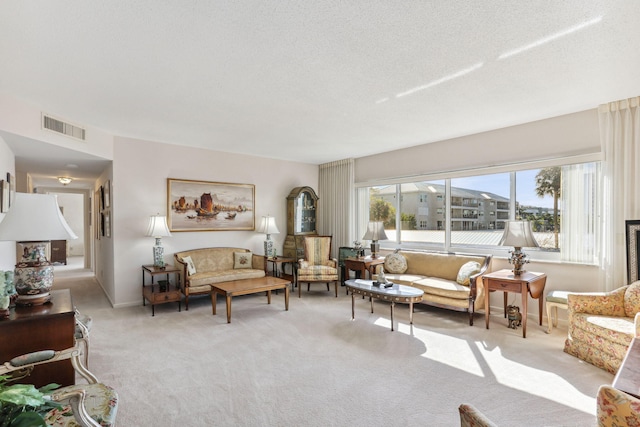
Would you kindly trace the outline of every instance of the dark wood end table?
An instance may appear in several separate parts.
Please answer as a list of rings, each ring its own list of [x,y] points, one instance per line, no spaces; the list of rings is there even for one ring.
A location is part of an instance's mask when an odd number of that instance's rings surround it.
[[[522,299],[522,316],[523,338],[526,338],[527,315],[528,305],[528,293],[533,298],[539,300],[539,324],[542,325],[542,317],[543,295],[547,277],[545,273],[531,272],[526,271],[516,277],[510,269],[504,269],[484,275],[483,280],[485,291],[485,315],[486,329],[489,329],[490,308],[489,297],[491,291],[504,291],[504,316],[507,317],[507,292],[521,293]]]
[[[640,399],[640,340],[637,338],[633,338],[624,359],[613,380],[612,386],[617,389],[634,396]]]
[[[384,264],[385,257],[380,256],[373,259],[370,255],[365,257],[348,257],[344,259],[345,272],[344,273],[342,282],[345,283],[345,277],[348,277],[349,271],[355,271],[356,275],[356,279],[366,279],[365,274],[367,271],[369,274],[369,279],[372,279],[373,269],[378,265]]]
[[[152,307],[152,316],[155,316],[155,305],[160,304],[174,302],[178,302],[178,308],[181,312],[181,301],[182,297],[178,282],[180,281],[181,269],[168,264],[163,269],[150,265],[142,265],[142,272],[143,307],[148,299]],[[155,283],[154,277],[157,275],[166,275],[166,289],[160,289],[160,285]],[[176,282],[172,288],[169,282],[169,274],[175,274],[176,278]],[[151,282],[150,286],[146,286],[145,279],[147,273],[151,278]]]

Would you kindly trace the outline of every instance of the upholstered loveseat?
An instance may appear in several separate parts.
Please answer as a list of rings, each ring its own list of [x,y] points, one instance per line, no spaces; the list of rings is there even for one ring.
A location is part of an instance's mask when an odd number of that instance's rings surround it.
[[[384,264],[376,267],[376,273],[380,273],[380,268],[384,268],[386,279],[393,282],[418,288],[424,291],[422,303],[458,311],[464,311],[469,313],[469,324],[473,326],[473,315],[476,309],[482,308],[484,303],[484,290],[481,277],[489,267],[492,258],[491,255],[476,255],[452,253],[441,253],[401,250],[387,256]]]
[[[211,284],[235,280],[264,277],[266,273],[266,257],[253,254],[248,249],[225,247],[211,247],[184,251],[173,254],[177,265],[182,270],[180,284],[181,290],[185,296],[185,307],[188,311],[189,295],[211,294]]]
[[[640,331],[640,316],[636,315],[640,312],[640,280],[631,284],[606,293],[568,294],[568,319],[569,325],[568,336],[565,342],[564,351],[613,374],[617,372],[631,341]]]

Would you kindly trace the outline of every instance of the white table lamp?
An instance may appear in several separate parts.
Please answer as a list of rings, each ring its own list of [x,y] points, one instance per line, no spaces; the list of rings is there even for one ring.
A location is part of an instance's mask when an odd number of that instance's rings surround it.
[[[161,238],[171,236],[166,220],[166,217],[158,214],[150,217],[146,236],[154,237],[156,240],[153,249],[154,267],[159,268],[165,268],[164,255],[164,249],[161,243]]]
[[[508,252],[512,255],[509,259],[509,263],[514,265],[513,271],[514,275],[519,276],[524,272],[523,267],[524,264],[529,262],[526,254],[521,251],[522,247],[539,247],[539,246],[533,235],[530,221],[510,221],[506,223],[503,235],[499,243],[502,246],[513,246],[515,250]]]
[[[75,234],[68,225],[61,212],[55,195],[30,193],[16,193],[14,202],[6,215],[0,222],[0,241],[16,241],[22,246],[21,260],[16,264],[14,280],[15,287],[18,294],[16,305],[41,305],[51,300],[50,291],[53,284],[53,267],[46,257],[46,246],[50,240],[59,240],[78,239]]]
[[[266,239],[264,242],[264,252],[265,256],[270,257],[274,257],[274,243],[271,239],[271,234],[278,234],[279,231],[275,223],[275,218],[268,215],[263,217],[260,226],[256,230],[256,232],[266,234]]]

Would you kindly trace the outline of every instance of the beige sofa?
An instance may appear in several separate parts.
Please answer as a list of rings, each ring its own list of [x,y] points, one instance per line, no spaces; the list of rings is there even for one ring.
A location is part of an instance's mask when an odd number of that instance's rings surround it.
[[[385,264],[376,267],[376,274],[384,266],[386,279],[393,282],[418,288],[424,291],[422,303],[430,305],[469,313],[469,324],[473,326],[473,315],[475,310],[483,308],[484,302],[484,289],[481,277],[488,269],[492,258],[491,254],[490,256],[450,253],[441,253],[401,250],[386,256]],[[477,262],[480,268],[468,276],[468,285],[460,284],[457,279],[462,266],[470,262]],[[406,263],[406,270],[398,273],[398,255],[402,256]]]
[[[235,280],[264,277],[266,273],[266,258],[261,255],[252,254],[250,267],[247,263],[242,263],[236,253],[250,253],[249,249],[224,247],[212,247],[183,251],[174,254],[176,266],[182,270],[180,284],[181,290],[185,296],[185,306],[188,311],[189,295],[200,295],[205,294],[210,295],[212,284]],[[190,273],[187,257],[192,259],[192,269]]]

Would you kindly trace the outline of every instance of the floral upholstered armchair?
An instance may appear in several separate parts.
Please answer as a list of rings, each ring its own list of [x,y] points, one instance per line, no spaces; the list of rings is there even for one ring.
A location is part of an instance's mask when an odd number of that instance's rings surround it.
[[[302,296],[300,287],[301,283],[307,283],[309,291],[310,283],[326,283],[328,291],[329,285],[333,281],[335,288],[335,296],[338,297],[338,282],[339,280],[337,259],[330,258],[331,250],[331,236],[312,236],[304,238],[304,250],[305,258],[298,261],[297,281],[298,285],[298,297]]]
[[[114,389],[99,382],[95,376],[82,365],[80,348],[76,346],[62,351],[44,350],[18,356],[0,365],[0,378],[2,382],[0,389],[0,407],[11,404],[37,409],[30,416],[35,416],[37,411],[38,423],[33,422],[17,425],[43,425],[58,427],[107,427],[115,425],[118,402],[118,395]],[[89,384],[77,384],[50,390],[46,387],[44,392],[35,389],[33,385],[26,383],[35,366],[55,362],[69,359],[75,371],[86,380]],[[19,380],[26,384],[8,384]],[[45,403],[54,401],[57,405]]]
[[[640,331],[640,316],[636,316],[640,311],[640,280],[631,284],[606,293],[575,294],[568,294],[568,317],[569,323],[568,336],[565,342],[564,351],[613,374],[617,372],[631,341]]]
[[[640,400],[633,396],[607,385],[602,385],[599,389],[597,397],[597,416],[598,426],[602,427],[625,426],[636,426],[640,425]]]

